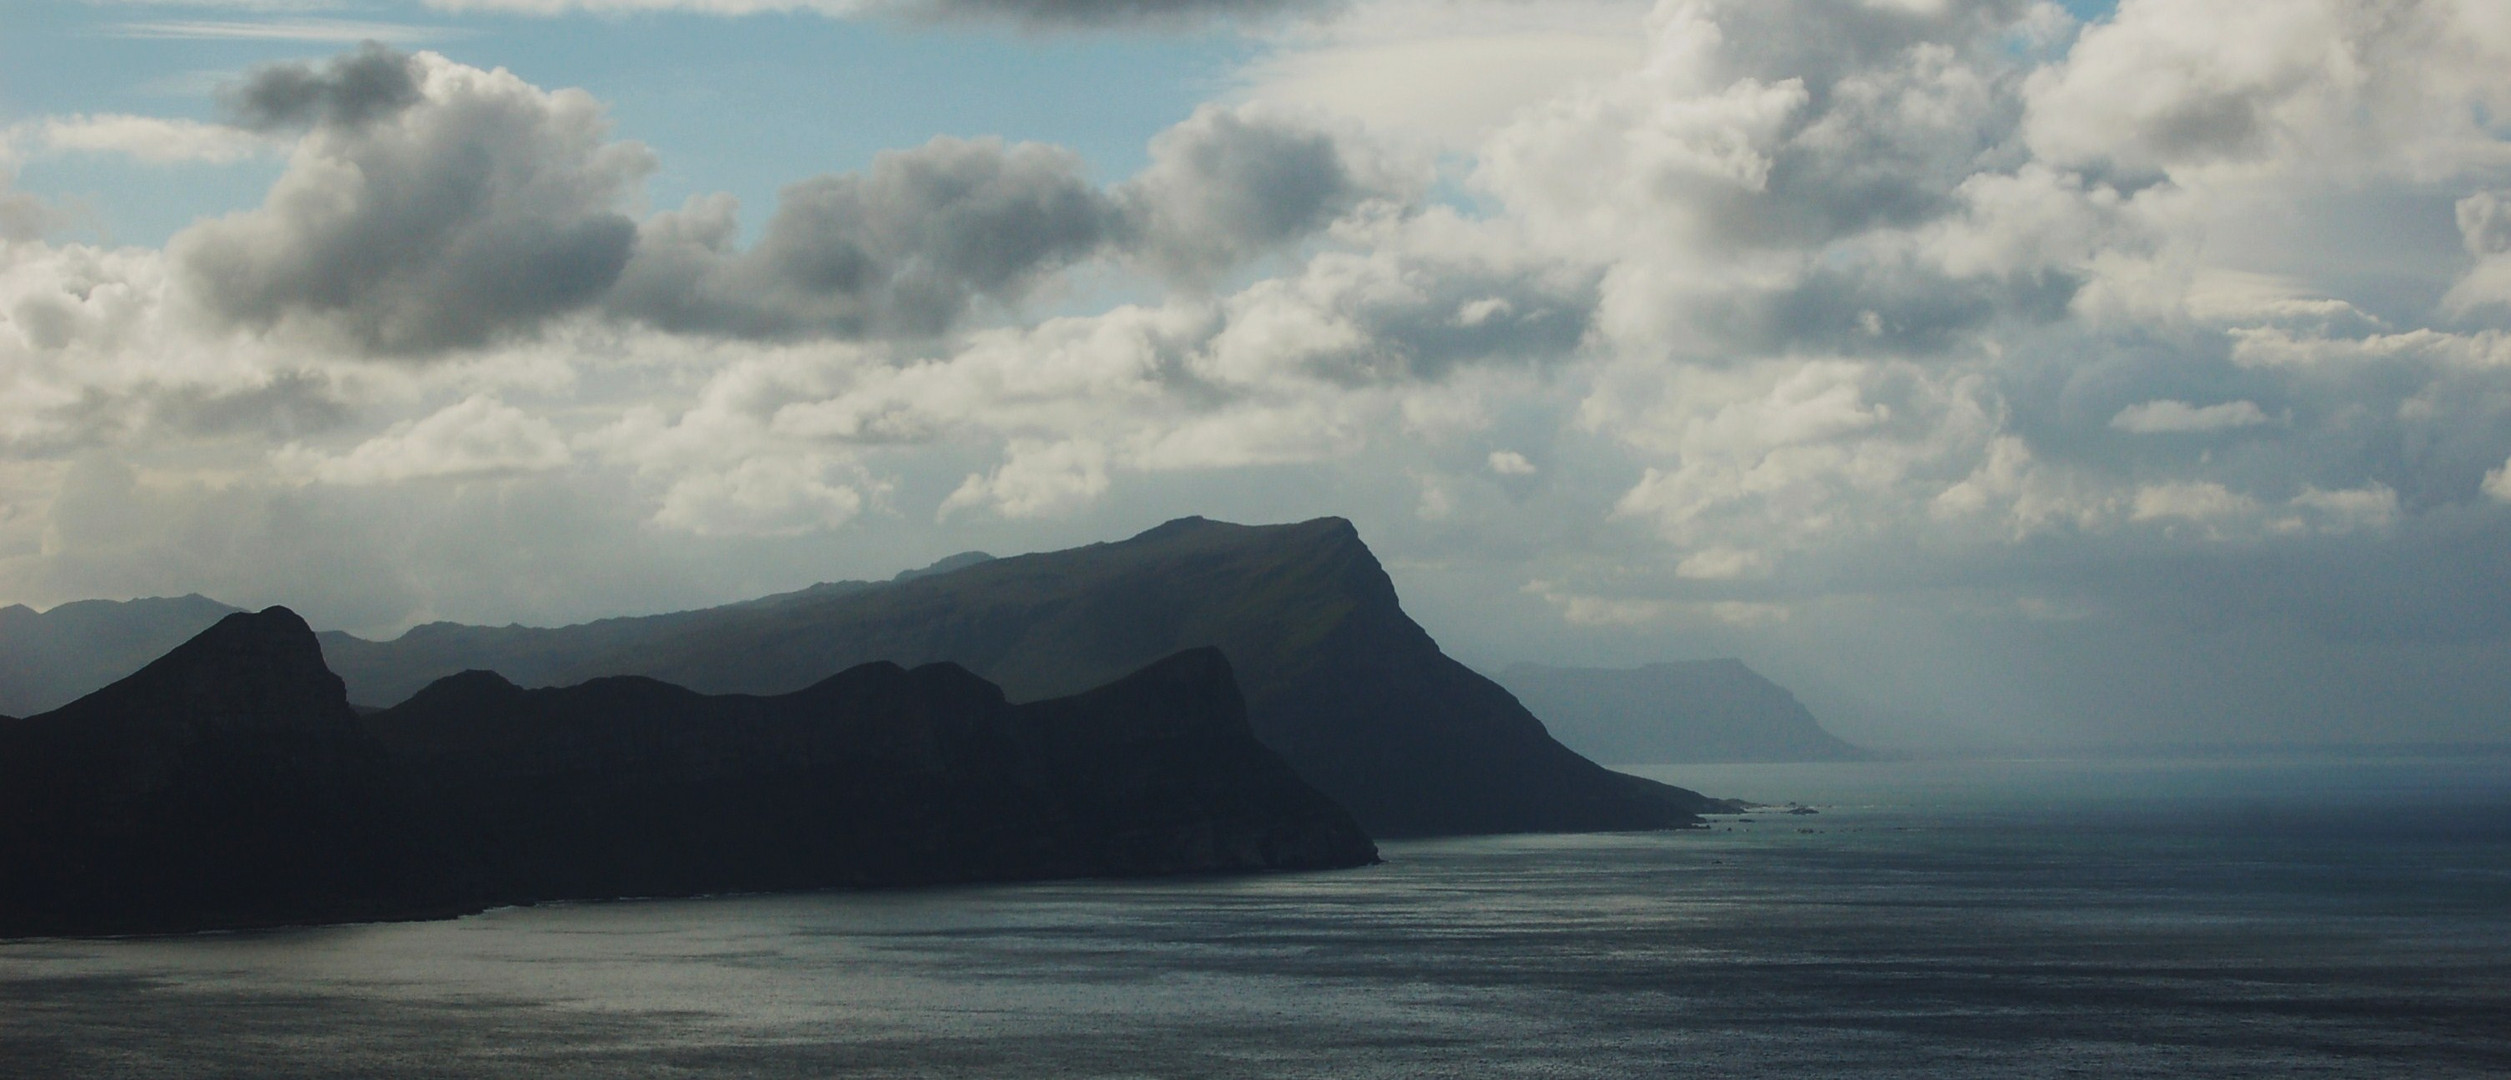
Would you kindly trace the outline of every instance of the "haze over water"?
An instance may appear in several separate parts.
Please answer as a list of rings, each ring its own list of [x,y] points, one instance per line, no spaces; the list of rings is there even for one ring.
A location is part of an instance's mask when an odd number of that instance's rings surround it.
[[[1489,838],[1388,844],[1383,867],[1329,874],[556,905],[440,922],[138,940],[0,944],[0,1074],[15,1076],[1417,1076],[1783,1075],[1788,1076],[2496,1076],[2511,1060],[2511,761],[2495,758],[2357,763],[1903,763],[1654,769],[1718,792],[1820,805],[1818,815],[1755,814],[1710,832]]]

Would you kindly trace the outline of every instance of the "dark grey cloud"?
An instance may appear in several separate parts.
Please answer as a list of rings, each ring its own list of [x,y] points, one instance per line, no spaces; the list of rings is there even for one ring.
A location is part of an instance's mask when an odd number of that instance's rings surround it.
[[[2082,282],[2075,274],[2043,270],[2004,278],[1954,278],[1931,267],[1865,265],[1821,267],[1775,291],[1740,295],[1696,314],[1695,325],[1716,332],[1724,346],[1746,354],[1767,355],[1791,350],[1821,350],[1842,356],[1959,357],[1960,346],[1979,332],[1999,323],[2027,325],[2060,321]]]
[[[24,457],[57,457],[127,445],[232,437],[293,439],[339,427],[351,420],[354,410],[327,375],[311,371],[286,369],[252,385],[218,386],[158,380],[122,388],[84,387],[75,398],[46,408],[40,424],[32,424],[0,437],[0,452]]]
[[[274,85],[261,120],[321,123],[261,208],[200,224],[175,237],[168,248],[184,293],[217,322],[261,332],[289,326],[376,354],[423,355],[530,334],[551,318],[594,302],[615,282],[635,243],[635,222],[617,210],[651,168],[651,155],[637,144],[611,142],[599,106],[580,92],[547,93],[506,75],[369,46],[320,70],[266,70],[254,80]],[[352,124],[401,97],[397,79],[427,65],[439,66],[431,97],[401,103],[402,123]]]
[[[1297,243],[1386,189],[1335,134],[1250,111],[1208,107],[1156,139],[1147,171],[1112,190],[1094,185],[1078,155],[1057,147],[949,137],[879,156],[866,172],[810,178],[787,187],[756,243],[743,249],[731,200],[706,197],[637,225],[619,212],[653,164],[642,146],[611,141],[598,104],[578,91],[545,92],[514,77],[371,43],[324,63],[264,66],[222,95],[238,124],[259,129],[308,128],[300,153],[260,208],[187,229],[169,245],[181,293],[216,322],[254,332],[299,331],[371,354],[426,355],[532,335],[550,320],[587,307],[673,331],[759,339],[935,337],[984,308],[1016,306],[1059,269],[1114,255],[1176,282],[1206,285],[1249,259]]]
[[[354,51],[318,64],[295,62],[267,64],[251,70],[241,81],[222,87],[216,96],[235,125],[260,132],[327,125],[354,126],[399,112],[421,102],[423,70],[415,57],[370,40]]]
[[[933,337],[957,325],[981,304],[1016,305],[1058,269],[1102,255],[1131,259],[1174,281],[1202,284],[1251,258],[1311,235],[1383,190],[1353,166],[1344,145],[1328,132],[1210,107],[1156,139],[1150,168],[1111,191],[1092,185],[1077,154],[1052,146],[942,137],[915,149],[884,153],[863,173],[815,177],[787,187],[755,246],[738,249],[734,204],[727,198],[700,199],[643,223],[637,254],[607,301],[611,312],[670,330],[758,338]]]
[[[1152,164],[1115,194],[1124,207],[1136,255],[1168,276],[1185,281],[1206,281],[1253,256],[1310,235],[1373,196],[1386,193],[1381,185],[1360,177],[1341,142],[1330,133],[1287,120],[1207,106],[1152,141]]]
[[[1322,313],[1358,329],[1358,344],[1317,354],[1303,364],[1309,372],[1348,386],[1441,380],[1465,365],[1555,363],[1573,355],[1591,327],[1598,301],[1597,274],[1549,267],[1420,259],[1378,268],[1351,287],[1336,291]]]
[[[865,173],[816,177],[786,188],[758,243],[746,251],[734,250],[733,206],[728,199],[701,200],[646,222],[637,256],[609,300],[612,311],[668,329],[767,338],[830,335],[842,337],[931,336],[950,328],[979,300],[1015,303],[1045,274],[1096,252],[1117,230],[1115,209],[1085,176],[1079,157],[1058,147],[944,137],[912,150],[883,153]]]

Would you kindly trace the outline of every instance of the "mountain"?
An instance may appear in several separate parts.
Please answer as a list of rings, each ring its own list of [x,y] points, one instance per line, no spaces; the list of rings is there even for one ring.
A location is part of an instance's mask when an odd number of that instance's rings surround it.
[[[309,627],[284,607],[231,615],[139,672],[50,714],[0,721],[0,936],[154,932],[441,915],[527,901],[828,887],[1339,867],[1375,861],[1375,847],[1349,816],[1254,739],[1228,662],[1214,649],[1186,651],[1080,695],[1013,706],[997,687],[953,665],[865,664],[786,696],[706,696],[645,678],[608,678],[565,689],[523,690],[485,671],[455,675],[372,717],[356,717]]]
[[[239,609],[196,594],[175,598],[149,598],[123,602],[94,600],[66,603],[40,613],[21,605],[0,606],[0,714],[21,716],[54,709],[133,672]]]
[[[403,699],[432,680],[469,669],[492,669],[525,686],[566,685],[611,675],[641,675],[712,693],[783,693],[864,662],[957,663],[1025,701],[1076,693],[1188,648],[1216,646],[1236,671],[1256,737],[1378,836],[1662,828],[1689,824],[1714,803],[1695,793],[1605,770],[1559,744],[1507,691],[1449,658],[1402,610],[1390,579],[1348,521],[1332,518],[1257,528],[1187,517],[1121,542],[987,560],[876,585],[825,586],[727,607],[546,629],[425,624],[388,643],[326,634],[325,654],[359,701],[383,704]]]
[[[41,613],[18,603],[0,607],[0,715],[26,715],[55,709],[133,672],[240,608],[195,594],[172,598],[144,598],[127,601],[85,600],[62,604]],[[925,568],[899,572],[894,582],[944,572],[992,559],[982,551],[953,555]],[[825,594],[874,588],[881,582],[843,581],[820,584],[803,592]],[[803,593],[750,602],[772,605]]]
[[[313,634],[293,612],[275,607],[256,614],[234,613],[128,677],[49,714],[0,722],[0,934],[144,932],[370,918],[451,911],[462,891],[432,872],[431,846],[415,829],[407,790],[385,747],[357,724],[339,679],[323,666]]]
[[[500,901],[1354,866],[1375,861],[1375,848],[1350,817],[1254,740],[1226,661],[1213,649],[1179,653],[1106,686],[1071,697],[1011,706],[998,688],[955,665],[865,664],[788,695],[703,695],[643,677],[610,677],[562,689],[524,690],[487,671],[451,676],[365,723],[410,768],[456,848],[481,854],[476,873],[499,884]]]
[[[1553,667],[1520,662],[1495,676],[1565,744],[1596,760],[1618,763],[1789,762],[1869,760],[1873,755],[1830,734],[1790,692],[1733,659],[1657,663],[1633,669]]]

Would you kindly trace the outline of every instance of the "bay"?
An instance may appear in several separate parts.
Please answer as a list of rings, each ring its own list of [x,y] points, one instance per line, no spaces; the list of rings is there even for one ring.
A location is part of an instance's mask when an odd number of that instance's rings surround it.
[[[445,921],[147,939],[0,942],[0,1075],[130,1077],[1216,1076],[2487,1077],[2511,1074],[2511,757],[2471,753],[2383,760],[1955,761],[1632,768],[1713,793],[1783,804],[1691,832],[1461,839],[1386,843],[1384,866],[1321,874],[548,905]]]

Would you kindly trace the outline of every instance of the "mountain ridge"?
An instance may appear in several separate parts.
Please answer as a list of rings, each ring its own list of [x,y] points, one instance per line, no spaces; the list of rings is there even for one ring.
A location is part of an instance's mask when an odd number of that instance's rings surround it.
[[[0,725],[0,932],[143,932],[445,912],[459,905],[459,890],[420,871],[430,846],[415,830],[408,795],[382,746],[358,727],[339,679],[323,667],[310,630],[292,611],[277,606],[258,613],[233,613],[132,675],[55,710]],[[271,920],[271,897],[285,896],[286,919]]]
[[[1283,525],[1246,526],[1190,517],[1173,520],[1126,539],[1002,558],[856,589],[802,590],[777,603],[736,605],[554,628],[419,626],[389,643],[326,634],[325,653],[361,702],[398,701],[429,680],[470,668],[495,669],[521,685],[555,685],[615,674],[640,674],[710,693],[771,693],[795,689],[821,673],[883,658],[907,665],[951,660],[1000,685],[1015,702],[1072,694],[1182,648],[1218,646],[1236,670],[1258,738],[1380,836],[1663,828],[1689,825],[1715,803],[1695,793],[1602,769],[1558,744],[1504,689],[1448,657],[1402,610],[1392,581],[1348,520],[1330,517]]]
[[[50,711],[130,674],[201,632],[225,616],[242,609],[194,593],[178,597],[151,597],[125,601],[75,600],[38,612],[19,603],[0,608],[0,713],[23,716]]]
[[[1184,651],[1081,694],[1015,705],[997,687],[954,665],[864,664],[785,696],[705,695],[634,675],[531,691],[484,671],[443,679],[392,710],[359,718],[302,619],[277,607],[229,616],[138,672],[56,711],[0,722],[0,936],[156,932],[445,916],[507,903],[748,891],[1349,867],[1376,861],[1376,847],[1349,815],[1253,738],[1228,660],[1214,649]]]

